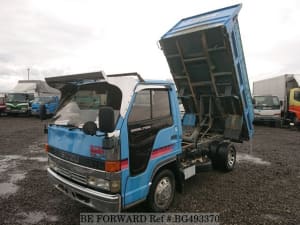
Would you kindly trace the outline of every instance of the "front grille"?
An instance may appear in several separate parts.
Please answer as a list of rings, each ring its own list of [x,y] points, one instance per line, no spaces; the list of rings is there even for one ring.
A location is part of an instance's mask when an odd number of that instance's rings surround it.
[[[61,150],[51,146],[49,146],[49,148],[48,152],[58,157],[67,161],[73,162],[73,163],[77,164],[91,168],[99,170],[105,170],[105,162],[101,160],[92,158],[90,157],[83,156],[65,151]]]
[[[69,179],[74,180],[74,181],[82,184],[87,185],[87,177],[83,175],[81,175],[72,171],[69,170],[65,168],[63,168],[59,166],[57,166],[55,171],[63,176],[64,176]]]

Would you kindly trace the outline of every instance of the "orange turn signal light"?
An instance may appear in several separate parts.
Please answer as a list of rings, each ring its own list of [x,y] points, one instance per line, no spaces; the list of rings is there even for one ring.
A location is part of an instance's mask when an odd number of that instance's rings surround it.
[[[48,152],[49,150],[49,145],[47,144],[45,144],[45,151]]]
[[[106,161],[105,164],[105,171],[110,172],[116,172],[121,170],[121,162],[119,161]]]

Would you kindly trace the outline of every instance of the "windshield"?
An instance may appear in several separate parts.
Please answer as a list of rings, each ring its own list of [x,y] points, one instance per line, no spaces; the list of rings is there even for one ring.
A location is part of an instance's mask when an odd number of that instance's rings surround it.
[[[109,106],[113,108],[115,112],[115,118],[118,118],[119,112],[121,106],[122,94],[119,88],[104,82],[102,83],[95,83],[82,85],[78,87],[77,91],[67,97],[62,103],[59,110],[54,118],[54,124],[59,125],[73,126],[78,127],[82,127],[84,123],[90,121],[94,121],[98,125],[98,112],[100,107],[105,106]],[[66,98],[63,95],[62,98]]]
[[[34,99],[34,103],[42,103],[43,104],[51,102],[53,99],[53,97],[37,97]]]
[[[7,101],[10,102],[24,102],[28,101],[33,100],[34,97],[33,94],[18,93],[14,93],[12,94],[8,94]]]
[[[295,91],[294,94],[294,98],[296,101],[300,101],[300,91]]]
[[[255,108],[265,108],[278,109],[280,108],[280,104],[279,100],[277,96],[255,96],[254,98]]]

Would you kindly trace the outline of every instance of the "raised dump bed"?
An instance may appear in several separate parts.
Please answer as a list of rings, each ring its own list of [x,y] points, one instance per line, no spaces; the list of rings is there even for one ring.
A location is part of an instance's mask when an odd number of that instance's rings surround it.
[[[182,101],[185,111],[185,118],[183,118],[183,125],[191,125],[200,129],[200,135],[203,137],[211,133],[218,133],[233,141],[241,141],[250,139],[254,132],[252,123],[254,116],[250,90],[237,17],[241,8],[240,4],[228,7],[206,13],[182,19],[161,38],[160,43],[162,49],[166,57],[173,78],[178,90],[178,94]]]

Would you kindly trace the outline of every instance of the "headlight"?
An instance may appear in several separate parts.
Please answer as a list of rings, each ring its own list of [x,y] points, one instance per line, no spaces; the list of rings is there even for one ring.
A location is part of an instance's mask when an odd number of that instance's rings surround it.
[[[87,181],[88,185],[89,185],[93,187],[100,188],[106,190],[110,190],[110,182],[107,180],[105,180],[100,178],[96,178],[92,176],[90,176]]]
[[[111,180],[110,186],[111,184],[110,191],[115,193],[120,191],[120,180],[113,180],[112,182]]]

